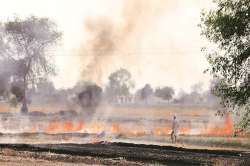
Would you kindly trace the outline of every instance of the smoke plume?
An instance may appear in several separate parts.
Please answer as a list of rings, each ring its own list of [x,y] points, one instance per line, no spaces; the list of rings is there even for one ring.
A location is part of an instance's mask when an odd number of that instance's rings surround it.
[[[170,4],[167,0],[160,0],[156,1],[150,0],[127,0],[123,2],[122,11],[118,14],[120,18],[116,19],[109,17],[102,16],[95,18],[89,18],[85,23],[85,27],[87,31],[88,38],[87,42],[83,44],[83,46],[80,51],[80,53],[82,56],[82,61],[85,67],[83,71],[83,79],[92,81],[97,82],[98,85],[103,84],[103,79],[108,75],[103,75],[111,72],[115,68],[121,67],[119,61],[125,60],[130,62],[134,62],[134,57],[128,53],[132,51],[139,39],[147,29],[147,25],[152,24],[158,17]]]

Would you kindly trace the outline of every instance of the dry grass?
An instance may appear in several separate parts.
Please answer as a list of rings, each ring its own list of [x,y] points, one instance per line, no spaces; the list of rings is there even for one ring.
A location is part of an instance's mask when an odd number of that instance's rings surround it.
[[[104,117],[116,121],[108,122],[93,122],[97,125],[93,127],[93,129],[99,125],[106,123],[109,132],[113,132],[113,134],[122,135],[129,137],[136,140],[143,140],[145,136],[148,139],[153,139],[153,137],[158,137],[154,140],[156,144],[159,139],[161,143],[162,142],[170,143],[170,139],[168,137],[169,133],[167,129],[171,130],[170,123],[173,115],[177,115],[177,119],[185,121],[184,127],[188,127],[189,121],[190,121],[192,127],[199,127],[204,120],[209,120],[209,118],[213,120],[213,116],[216,111],[209,108],[194,106],[185,107],[175,106],[141,107],[112,107],[106,106],[104,107],[99,107],[94,115],[95,116],[97,115],[102,118]],[[209,136],[204,137],[202,136],[181,136],[179,140],[185,144],[202,145],[209,146],[236,147],[245,147],[250,148],[250,140],[246,138],[221,137]],[[31,106],[30,109],[31,112],[35,112],[52,113],[57,112],[61,110],[67,110],[66,108],[60,105],[51,105],[49,106]],[[6,105],[0,104],[0,112],[19,112],[18,108],[14,109]],[[33,129],[41,124],[44,124],[46,130],[46,124],[50,122],[43,119],[37,124],[33,123]],[[38,141],[47,141],[45,140],[41,140],[37,138],[33,139],[33,137],[29,142]],[[115,132],[113,130],[115,125],[117,125],[118,130],[122,130]],[[85,124],[84,127],[89,128],[92,126],[89,124]],[[26,140],[30,138],[22,138],[22,140]],[[157,134],[159,129],[161,134]],[[169,120],[167,121],[160,121],[162,120]],[[120,132],[124,134],[120,134]]]
[[[58,111],[69,109],[64,106],[60,105],[48,105],[46,106],[29,106],[29,111],[32,112],[36,112],[51,113],[60,112]],[[7,112],[16,113],[20,111],[20,106],[14,107],[9,106],[11,105],[1,103],[0,106],[0,112],[2,113]]]
[[[175,106],[158,106],[152,107],[143,106],[139,107],[110,107],[106,108],[100,107],[97,110],[97,112],[102,112],[105,110],[111,112],[111,116],[118,117],[124,117],[139,118],[143,118],[147,119],[148,118],[152,119],[153,118],[158,119],[167,118],[171,117],[175,115],[178,117],[197,118],[204,116],[207,116],[215,113],[215,110],[208,108],[196,106],[185,107]]]
[[[12,107],[11,107],[7,104],[2,104],[1,102],[0,107],[0,111],[1,113],[6,112],[18,112],[18,108]]]

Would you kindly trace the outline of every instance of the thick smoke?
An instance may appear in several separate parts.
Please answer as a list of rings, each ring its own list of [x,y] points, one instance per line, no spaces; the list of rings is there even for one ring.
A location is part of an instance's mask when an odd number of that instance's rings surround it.
[[[11,99],[10,95],[11,94],[15,96],[15,101],[17,102],[21,102],[23,95],[22,85],[20,81],[20,80],[17,79],[18,74],[20,71],[19,63],[8,60],[0,60],[1,67],[0,68],[0,96]],[[9,100],[11,101],[13,100]]]
[[[103,80],[105,76],[102,74],[110,73],[113,68],[117,68],[122,66],[119,66],[119,61],[126,59],[127,60],[135,58],[128,54],[135,46],[139,39],[143,34],[147,28],[147,24],[153,24],[155,19],[171,4],[166,0],[160,0],[156,1],[150,0],[127,0],[123,2],[123,6],[122,11],[119,15],[119,19],[112,19],[111,17],[107,17],[89,18],[85,23],[85,27],[89,36],[87,42],[83,44],[83,48],[81,50],[82,59],[83,63],[87,63],[84,69],[83,74],[83,79],[93,81],[99,84],[103,84]]]

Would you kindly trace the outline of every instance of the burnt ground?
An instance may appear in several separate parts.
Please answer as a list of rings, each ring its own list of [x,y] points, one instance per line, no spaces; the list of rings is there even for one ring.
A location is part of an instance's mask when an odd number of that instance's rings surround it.
[[[250,153],[242,151],[213,150],[201,149],[187,149],[178,147],[168,146],[149,145],[125,143],[117,143],[99,142],[92,144],[33,144],[35,145],[27,144],[0,144],[0,165],[8,165],[8,161],[11,162],[11,159],[5,159],[8,157],[31,158],[35,164],[36,162],[44,163],[48,162],[55,163],[62,163],[60,165],[74,164],[77,165],[91,164],[102,165],[250,165]]]

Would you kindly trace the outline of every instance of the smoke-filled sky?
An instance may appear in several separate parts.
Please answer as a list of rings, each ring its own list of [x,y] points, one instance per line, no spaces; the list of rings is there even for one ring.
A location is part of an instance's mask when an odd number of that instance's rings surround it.
[[[200,23],[200,13],[203,8],[208,9],[212,6],[212,0],[90,0],[9,0],[1,3],[0,10],[0,18],[3,22],[17,15],[21,17],[32,15],[43,17],[48,17],[57,23],[59,30],[63,32],[63,37],[62,41],[58,47],[50,52],[56,55],[55,62],[57,66],[58,75],[53,80],[57,88],[65,88],[73,86],[79,79],[84,80],[89,79],[101,85],[107,84],[107,78],[110,73],[122,67],[128,69],[136,83],[138,88],[149,82],[153,86],[172,86],[176,89],[181,89],[188,90],[194,83],[203,82],[206,88],[209,83],[210,76],[202,73],[207,66],[207,64],[204,54],[200,51],[202,47],[206,45],[206,41],[200,36],[200,30],[197,25]]]

